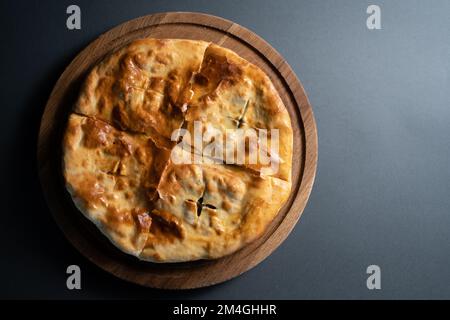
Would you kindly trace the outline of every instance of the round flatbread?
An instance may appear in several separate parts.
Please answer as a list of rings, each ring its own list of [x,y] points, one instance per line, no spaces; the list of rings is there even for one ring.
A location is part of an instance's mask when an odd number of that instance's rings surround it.
[[[73,112],[69,117],[63,143],[63,172],[67,188],[79,210],[89,219],[120,249],[143,260],[155,262],[176,262],[218,258],[236,251],[262,235],[289,197],[291,186],[292,144],[293,139],[290,116],[266,73],[229,50],[208,42],[176,39],[142,39],[133,42],[111,54],[92,69],[86,79]]]

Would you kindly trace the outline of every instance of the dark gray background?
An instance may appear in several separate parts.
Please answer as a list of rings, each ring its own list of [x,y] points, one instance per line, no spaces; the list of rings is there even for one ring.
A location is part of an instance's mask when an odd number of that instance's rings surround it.
[[[450,298],[450,30],[450,1],[232,1],[166,1],[2,1],[0,6],[2,38],[1,63],[1,193],[2,210],[0,228],[0,298],[221,298]],[[201,11],[230,19],[254,31],[270,43],[285,57],[304,85],[314,110],[319,132],[319,160],[316,180],[310,200],[299,223],[285,242],[268,258],[255,268],[236,279],[210,288],[180,292],[145,289],[119,280],[92,265],[71,246],[59,230],[44,202],[36,172],[35,146],[40,116],[52,88],[64,68],[80,50],[102,33],[122,22],[139,16],[162,11]],[[79,264],[82,270],[82,291],[67,291],[65,269],[70,264]],[[82,9],[82,31],[66,30],[66,6],[77,3]],[[376,264],[382,268],[382,291],[369,291],[366,287],[366,266]],[[382,30],[369,31],[366,27],[366,9],[369,4],[379,4],[382,10]]]

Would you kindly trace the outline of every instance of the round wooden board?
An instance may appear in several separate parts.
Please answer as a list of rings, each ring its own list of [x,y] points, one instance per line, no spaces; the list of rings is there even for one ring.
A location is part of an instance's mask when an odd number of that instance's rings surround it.
[[[275,250],[286,238],[298,220],[307,202],[315,176],[317,159],[317,135],[315,122],[311,107],[301,84],[288,64],[271,46],[254,33],[235,23],[215,16],[196,13],[171,12],[145,16],[122,24],[105,33],[85,48],[68,66],[57,82],[48,101],[42,118],[38,140],[38,170],[46,199],[56,221],[68,239],[79,251],[96,265],[120,278],[148,287],[175,289],[183,289],[207,286],[222,282],[237,276],[255,266]],[[213,260],[171,264],[158,264],[141,261],[118,250],[86,219],[77,210],[65,189],[61,171],[61,139],[68,116],[79,92],[80,86],[88,71],[108,53],[135,39],[144,37],[163,38],[183,38],[209,41],[230,49],[257,65],[269,75],[290,114],[294,133],[293,186],[291,195],[287,203],[261,238],[235,253],[217,260]]]

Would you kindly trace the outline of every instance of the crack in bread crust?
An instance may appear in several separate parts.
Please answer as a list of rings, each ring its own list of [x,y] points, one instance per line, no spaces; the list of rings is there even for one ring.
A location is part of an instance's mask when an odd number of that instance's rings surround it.
[[[94,67],[87,78],[66,130],[64,141],[64,174],[69,192],[82,213],[97,225],[100,229],[119,249],[145,260],[156,262],[174,262],[217,258],[231,253],[260,236],[289,196],[291,186],[292,134],[289,115],[269,79],[262,71],[233,52],[213,44],[199,41],[163,39],[144,39],[135,41],[111,54]],[[226,118],[235,113],[235,119],[252,128],[282,129],[282,138],[285,143],[281,151],[286,163],[280,175],[264,176],[258,168],[236,164],[203,164],[177,165],[166,155],[178,150],[177,141],[171,141],[169,133],[175,129],[186,128],[189,132],[192,121],[200,120],[206,123],[215,117],[214,123],[222,130],[227,129]],[[117,159],[104,147],[122,143],[120,139],[131,139],[135,145],[144,144],[151,154],[151,164],[136,164],[140,156],[132,149]],[[92,174],[96,180],[103,173],[107,182],[89,184],[88,195],[80,195],[85,178]],[[131,191],[127,195],[114,189],[119,179],[126,180]],[[141,180],[137,189],[128,182],[130,172]],[[112,200],[98,200],[104,195],[124,197],[118,204]],[[94,122],[92,132],[84,132],[81,122]],[[99,169],[100,163],[108,167],[110,158],[115,160],[111,171]],[[111,127],[107,133],[96,132],[95,125]],[[201,197],[205,205],[201,205],[202,214],[197,216],[198,201]],[[91,163],[86,167],[80,159],[84,154]],[[121,175],[124,164],[135,168]],[[192,51],[186,58],[181,52],[187,48]],[[114,222],[107,220],[112,209]],[[188,203],[190,198],[197,199],[197,204]],[[148,185],[141,185],[148,177],[151,181]],[[195,193],[199,186],[203,188],[200,195]],[[75,116],[78,122],[71,125]],[[197,153],[194,148],[189,154]],[[181,71],[177,70],[181,63]]]

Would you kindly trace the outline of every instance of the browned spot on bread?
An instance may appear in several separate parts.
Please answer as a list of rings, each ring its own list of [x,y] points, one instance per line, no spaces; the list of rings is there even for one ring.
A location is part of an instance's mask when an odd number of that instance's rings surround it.
[[[94,175],[90,174],[85,174],[79,178],[80,180],[75,191],[75,196],[83,201],[84,205],[89,208],[92,208],[101,203],[103,198],[105,194],[105,190],[104,188]]]
[[[142,88],[145,83],[147,79],[146,75],[139,67],[136,63],[134,56],[130,54],[126,54],[122,59],[120,66],[120,70],[122,78],[122,88],[126,90],[130,86],[134,87],[138,87]]]
[[[99,147],[106,146],[108,141],[108,136],[111,132],[111,127],[104,123],[90,118],[87,118],[85,122],[82,127],[84,133],[84,145],[89,148],[95,148]]]
[[[220,81],[224,81],[234,83],[241,77],[242,73],[242,69],[237,65],[231,62],[224,56],[218,55],[212,53],[207,56],[202,66],[200,73],[202,76],[208,80],[207,83],[213,83],[215,88]]]
[[[117,191],[121,191],[125,190],[128,186],[128,184],[127,180],[123,179],[122,177],[118,177],[116,180],[115,188]]]
[[[196,74],[194,77],[195,84],[196,83],[201,86],[206,86],[208,83],[208,78],[204,75],[200,73]]]
[[[121,133],[118,133],[114,138],[112,142],[106,150],[109,153],[116,156],[123,157],[131,155],[133,152],[133,145],[129,138],[125,135]],[[121,169],[119,166],[119,170]]]
[[[132,226],[134,223],[132,215],[129,211],[120,211],[115,208],[110,208],[105,216],[104,226],[120,236],[126,236],[123,228],[125,226]]]
[[[185,236],[185,231],[181,221],[175,216],[168,212],[161,210],[154,209],[151,213],[152,220],[152,224],[150,230],[151,237],[149,237],[150,243],[159,243],[172,242],[178,239],[183,239]]]
[[[150,89],[155,91],[159,93],[164,93],[165,81],[163,78],[159,77],[154,77],[150,79],[149,88]]]
[[[155,61],[163,65],[165,65],[169,64],[171,60],[171,56],[168,54],[161,53],[157,55],[156,54]]]
[[[118,128],[122,130],[126,130],[128,128],[129,118],[128,120],[128,115],[124,109],[123,103],[117,103],[112,109],[112,120],[113,124],[117,126]]]
[[[176,70],[174,70],[169,73],[168,78],[165,95],[169,98],[169,102],[173,105],[177,104],[179,94],[180,94],[182,84],[181,78]]]
[[[144,53],[140,52],[139,52],[132,56],[134,64],[140,69],[144,69],[146,64],[146,56]]]

